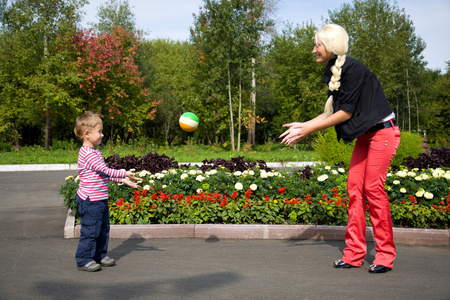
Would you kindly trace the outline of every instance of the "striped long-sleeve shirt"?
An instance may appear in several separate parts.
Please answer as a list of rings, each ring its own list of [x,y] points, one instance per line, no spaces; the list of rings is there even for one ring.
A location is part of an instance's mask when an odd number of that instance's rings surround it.
[[[77,193],[81,199],[86,200],[88,196],[91,202],[92,201],[108,200],[108,180],[119,182],[121,179],[126,177],[126,170],[116,170],[107,167],[101,151],[95,148],[84,146],[80,148],[78,159],[78,174],[80,181]]]

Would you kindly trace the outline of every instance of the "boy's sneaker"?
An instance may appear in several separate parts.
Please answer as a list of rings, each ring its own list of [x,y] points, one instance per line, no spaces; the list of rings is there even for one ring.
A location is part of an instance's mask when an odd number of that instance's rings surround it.
[[[101,260],[100,265],[104,267],[110,267],[115,265],[116,264],[115,260],[108,256],[106,256]]]
[[[78,270],[84,271],[93,272],[101,270],[101,265],[95,262],[96,261],[92,261],[81,267],[78,267]]]

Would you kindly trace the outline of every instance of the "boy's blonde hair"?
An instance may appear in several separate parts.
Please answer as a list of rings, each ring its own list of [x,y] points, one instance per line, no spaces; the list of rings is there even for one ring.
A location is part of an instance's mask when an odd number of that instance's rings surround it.
[[[331,52],[335,55],[338,55],[335,64],[331,67],[332,75],[331,79],[329,83],[329,90],[331,91],[338,90],[340,86],[341,71],[342,67],[345,62],[348,49],[349,36],[343,27],[335,24],[327,24],[317,32],[315,36],[316,40],[319,40],[325,47],[327,51]],[[330,115],[333,113],[333,97],[331,94],[326,103],[324,111],[328,117]]]
[[[83,141],[83,134],[86,130],[94,128],[99,124],[102,124],[102,121],[100,117],[96,114],[90,111],[86,111],[80,116],[76,119],[76,125],[74,129],[74,132],[77,138]]]

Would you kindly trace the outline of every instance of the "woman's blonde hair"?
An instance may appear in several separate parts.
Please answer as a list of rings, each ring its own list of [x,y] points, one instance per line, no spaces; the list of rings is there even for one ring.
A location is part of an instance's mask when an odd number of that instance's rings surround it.
[[[76,125],[74,129],[75,134],[78,139],[83,140],[83,133],[87,130],[93,128],[95,128],[98,124],[102,124],[102,121],[100,117],[92,112],[88,111],[86,111],[80,116],[76,119]]]
[[[330,81],[328,85],[330,91],[338,90],[340,86],[341,71],[346,59],[346,54],[348,50],[348,44],[349,38],[347,33],[344,28],[338,25],[334,24],[328,24],[321,28],[315,35],[315,39],[320,41],[325,47],[327,51],[331,52],[337,56],[335,63],[331,68],[332,76]],[[327,117],[333,113],[333,97],[331,94],[325,105],[324,111]]]

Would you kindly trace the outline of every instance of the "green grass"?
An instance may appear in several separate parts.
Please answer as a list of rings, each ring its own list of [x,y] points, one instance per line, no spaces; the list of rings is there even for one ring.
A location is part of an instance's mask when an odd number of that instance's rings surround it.
[[[246,160],[256,161],[261,160],[268,162],[310,161],[316,161],[318,156],[315,152],[298,150],[277,144],[270,143],[265,145],[258,146],[254,149],[245,149],[238,152],[228,150],[220,146],[188,145],[164,147],[152,144],[133,147],[128,145],[103,146],[99,147],[105,157],[117,154],[121,157],[128,155],[142,156],[150,152],[156,152],[161,155],[163,154],[169,157],[174,157],[176,161],[181,163],[190,162],[201,162],[206,159],[222,159],[229,160],[234,157],[244,156]],[[46,152],[42,147],[37,146],[29,147],[22,147],[19,151],[15,150],[7,152],[0,152],[0,164],[49,164],[76,163],[77,161],[79,146],[74,144],[66,144]]]

